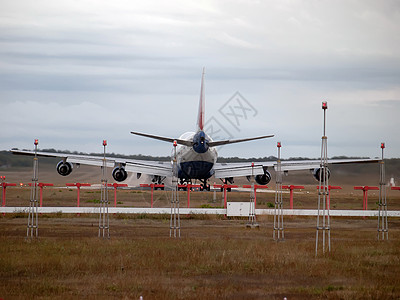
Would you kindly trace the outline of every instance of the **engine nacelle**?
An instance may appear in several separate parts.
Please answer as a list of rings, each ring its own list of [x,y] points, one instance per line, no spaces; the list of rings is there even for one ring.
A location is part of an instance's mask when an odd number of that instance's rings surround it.
[[[320,173],[323,168],[322,169],[320,168],[315,168],[313,171],[313,176],[318,182],[320,178]],[[329,180],[330,177],[330,171],[327,167],[327,176]],[[324,178],[322,176],[322,182],[324,182]],[[322,173],[321,175],[323,175]]]
[[[73,166],[72,164],[68,162],[60,161],[57,165],[57,167],[56,168],[58,173],[63,176],[67,176],[68,175],[72,172]]]
[[[264,185],[268,184],[271,180],[271,175],[268,171],[264,171],[266,172],[262,175],[257,175],[255,176],[255,180],[258,184],[263,185]]]
[[[123,167],[115,167],[112,172],[113,179],[119,182],[123,181],[127,179],[127,173]]]

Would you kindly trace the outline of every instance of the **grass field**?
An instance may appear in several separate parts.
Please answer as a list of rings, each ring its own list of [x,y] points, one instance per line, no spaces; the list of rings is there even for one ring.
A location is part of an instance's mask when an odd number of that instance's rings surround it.
[[[272,238],[273,218],[266,216],[257,216],[261,229],[246,229],[246,219],[217,216],[182,216],[180,239],[169,238],[169,215],[128,215],[118,214],[110,216],[110,239],[98,239],[98,219],[96,215],[43,214],[39,216],[39,240],[26,240],[27,215],[23,214],[0,215],[0,299],[139,299],[140,295],[145,299],[284,299],[392,299],[400,299],[400,219],[389,218],[389,241],[376,241],[377,218],[332,218],[331,234],[332,252],[315,257],[316,217],[285,217],[285,241],[276,243]],[[359,178],[344,174],[339,181],[332,180],[329,184],[342,186],[344,190],[332,191],[331,204],[332,209],[362,209],[362,192],[353,190],[353,185],[377,185],[377,173]],[[43,189],[43,206],[76,206],[76,188],[65,188],[65,179],[55,175],[54,170],[40,173],[40,182],[55,182],[59,187]],[[294,193],[294,207],[315,209],[317,202],[316,184],[307,173],[302,176],[285,178],[285,184],[305,184],[305,189]],[[145,190],[118,190],[118,207],[150,207],[150,192]],[[222,192],[197,192],[191,194],[191,207],[223,207]],[[8,187],[6,206],[29,206],[30,189]],[[94,189],[81,189],[81,206],[98,206],[101,191]],[[14,171],[6,173],[8,182],[29,182],[31,171]],[[83,168],[67,182],[86,182],[89,177],[93,182],[99,182],[92,171]],[[170,193],[158,191],[154,193],[154,207],[170,207]],[[274,193],[257,193],[257,208],[268,208],[274,201]],[[388,191],[388,206],[390,210],[400,210],[400,191]],[[228,201],[249,201],[249,192],[233,192],[228,194]],[[377,209],[378,191],[370,191],[368,208]],[[181,206],[186,206],[186,192],[180,192]],[[284,193],[284,207],[288,207],[289,193]],[[114,205],[113,192],[109,192],[110,205]]]
[[[146,299],[281,299],[394,299],[400,298],[400,219],[389,219],[389,241],[376,241],[377,218],[332,218],[332,252],[315,257],[315,231],[316,219],[312,217],[285,217],[285,242],[275,242],[272,238],[272,217],[259,216],[260,229],[245,229],[246,219],[211,216],[182,216],[181,239],[169,238],[169,216],[111,215],[109,240],[97,239],[98,220],[96,215],[39,215],[39,240],[25,241],[27,217],[23,214],[9,214],[0,217],[0,299],[70,299],[74,298],[105,299],[138,299],[142,296]],[[47,188],[44,197],[45,206],[74,206],[76,202],[76,190],[65,188]],[[146,191],[120,190],[118,194],[119,206],[149,206],[150,193]],[[349,191],[342,191],[333,197],[337,207],[361,208],[361,195],[356,197]],[[29,189],[9,188],[7,205],[27,205],[29,200]],[[191,206],[198,207],[205,204],[221,206],[221,194],[217,195],[218,203],[213,203],[213,192],[207,193],[192,193]],[[315,208],[316,198],[312,188],[295,195],[295,206]],[[82,190],[82,204],[96,207],[95,201],[99,196],[96,190]],[[157,206],[168,206],[168,192],[156,192]],[[271,201],[273,194],[260,193],[258,200],[261,206]],[[232,200],[248,199],[248,193],[232,193],[228,197]],[[390,203],[398,209],[398,195],[393,193]],[[371,193],[370,206],[375,205],[376,199]],[[185,203],[186,193],[181,192],[181,198]]]
[[[332,223],[332,252],[315,258],[315,218],[286,218],[285,242],[272,241],[272,220],[266,217],[259,218],[260,230],[246,229],[244,220],[226,220],[213,217],[182,220],[182,237],[178,239],[169,238],[168,216],[144,217],[111,216],[111,238],[107,240],[97,238],[97,218],[93,216],[69,217],[40,216],[40,239],[31,241],[25,241],[26,219],[18,215],[9,215],[1,218],[0,252],[0,297],[7,299],[41,298],[46,299],[98,298],[138,299],[141,295],[146,299],[282,299],[286,297],[290,299],[398,299],[400,295],[400,221],[390,219],[390,241],[376,242],[376,219],[334,219]]]

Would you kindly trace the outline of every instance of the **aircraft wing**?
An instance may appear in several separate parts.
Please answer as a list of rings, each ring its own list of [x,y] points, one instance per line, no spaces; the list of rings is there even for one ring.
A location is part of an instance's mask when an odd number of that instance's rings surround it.
[[[217,178],[223,178],[243,176],[260,175],[264,174],[264,170],[266,170],[271,166],[276,172],[277,166],[277,161],[269,161],[267,162],[255,162],[253,168],[251,162],[237,163],[219,163],[215,164],[214,168],[215,172],[214,176]],[[281,161],[281,171],[308,170],[320,167],[320,160],[305,160],[299,161],[294,160],[290,161]],[[375,163],[381,161],[378,159],[329,159],[327,164],[342,164],[365,163]]]
[[[214,168],[215,173],[214,174],[215,178],[224,178],[244,176],[259,175],[264,174],[264,167],[272,167],[274,164],[274,162],[255,162],[253,168],[251,162],[246,162],[244,163],[215,163]]]
[[[170,161],[158,161],[136,160],[123,158],[111,157],[106,157],[106,166],[112,168],[118,166],[124,166],[126,171],[136,173],[141,173],[150,175],[167,176],[171,176],[172,172],[172,167]],[[59,158],[69,163],[86,165],[95,166],[103,166],[103,157],[99,156],[82,155],[62,153],[41,152],[37,152],[37,156],[42,157],[52,157]],[[12,154],[35,156],[35,151],[17,150],[11,150]]]
[[[172,167],[171,162],[163,161],[156,161],[134,160],[126,160],[125,170],[130,172],[147,174],[150,175],[155,175],[162,176],[171,177],[172,173]]]
[[[297,161],[281,161],[281,167],[282,171],[305,170],[311,169],[318,168],[320,167],[321,161],[319,160],[301,160]],[[365,163],[375,163],[381,161],[378,159],[328,159],[328,164],[344,164]],[[274,162],[274,168],[276,171],[277,162]]]

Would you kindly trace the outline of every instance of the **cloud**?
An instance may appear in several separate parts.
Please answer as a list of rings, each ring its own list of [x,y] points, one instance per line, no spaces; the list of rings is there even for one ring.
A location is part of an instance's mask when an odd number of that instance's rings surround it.
[[[80,150],[81,145],[87,151],[105,136],[113,137],[118,152],[162,154],[169,153],[169,146],[128,136],[131,129],[173,136],[194,128],[202,67],[207,66],[206,85],[207,114],[212,116],[238,90],[258,109],[258,117],[245,124],[235,136],[242,137],[273,132],[288,147],[287,154],[291,156],[317,156],[319,151],[321,123],[320,101],[329,100],[329,122],[331,150],[334,155],[345,154],[371,156],[381,139],[387,140],[389,155],[398,156],[400,146],[395,129],[400,125],[395,113],[398,109],[400,68],[398,24],[400,20],[400,6],[398,1],[359,0],[326,2],[306,1],[151,1],[134,3],[130,1],[95,1],[57,2],[45,0],[34,1],[2,1],[0,13],[0,104],[4,113],[3,124],[9,129],[0,144],[3,149],[19,146],[37,136],[62,149]],[[247,144],[223,148],[222,155],[265,156],[275,152],[275,143],[269,141],[252,147]],[[136,146],[125,150],[131,141]],[[79,141],[72,145],[67,140]]]

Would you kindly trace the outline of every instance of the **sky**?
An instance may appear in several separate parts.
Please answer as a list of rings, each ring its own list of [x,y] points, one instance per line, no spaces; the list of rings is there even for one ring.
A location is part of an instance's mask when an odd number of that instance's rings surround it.
[[[380,142],[386,142],[385,157],[400,157],[400,1],[355,0],[205,1],[108,1],[0,0],[0,151],[13,148],[33,149],[34,138],[39,139],[39,148],[89,152],[103,152],[102,139],[108,140],[107,152],[164,156],[171,154],[172,144],[131,135],[130,130],[177,138],[184,132],[196,130],[202,68],[205,67],[206,131],[215,139],[242,138],[275,133],[275,138],[224,146],[219,149],[219,156],[258,157],[277,156],[277,141],[282,143],[282,157],[320,157],[324,118],[321,102],[327,100],[326,133],[328,140],[328,156],[381,157]]]

